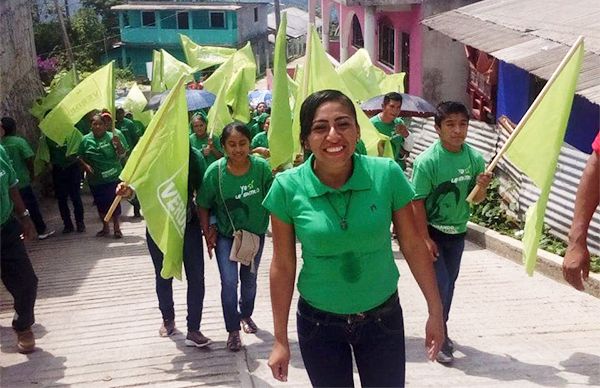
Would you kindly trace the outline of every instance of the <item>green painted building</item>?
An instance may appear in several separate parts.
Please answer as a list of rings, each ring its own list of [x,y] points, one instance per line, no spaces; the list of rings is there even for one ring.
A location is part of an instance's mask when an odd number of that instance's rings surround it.
[[[259,69],[263,70],[268,65],[266,62],[269,55],[267,20],[268,0],[238,1],[233,2],[225,1],[214,2],[210,1],[195,2],[167,1],[156,2],[140,1],[114,6],[110,8],[119,15],[121,41],[105,57],[106,61],[114,59],[122,67],[130,66],[136,76],[143,77],[147,75],[146,63],[152,62],[152,50],[164,49],[179,59],[185,61],[180,42],[179,34],[187,35],[191,40],[200,45],[207,45],[240,48],[250,41],[254,51]]]

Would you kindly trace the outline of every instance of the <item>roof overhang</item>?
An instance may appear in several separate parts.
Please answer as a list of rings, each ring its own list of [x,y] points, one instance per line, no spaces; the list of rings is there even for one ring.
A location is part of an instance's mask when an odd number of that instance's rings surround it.
[[[131,10],[148,11],[165,11],[169,10],[176,11],[209,10],[217,10],[221,11],[225,10],[230,11],[235,11],[243,8],[239,5],[207,3],[209,4],[187,4],[183,3],[179,4],[178,3],[168,4],[135,4],[131,3],[129,4],[118,5],[111,7],[111,10],[116,11],[127,11]]]

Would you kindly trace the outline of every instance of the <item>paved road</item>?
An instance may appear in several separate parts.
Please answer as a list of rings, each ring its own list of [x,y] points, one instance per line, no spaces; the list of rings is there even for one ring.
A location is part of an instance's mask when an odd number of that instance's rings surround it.
[[[4,288],[0,288],[0,363],[2,367],[0,382],[1,387],[36,386],[97,386],[101,387],[147,385],[178,387],[203,385],[261,387],[278,385],[303,387],[309,385],[297,347],[295,334],[291,333],[293,356],[288,384],[279,384],[271,378],[266,362],[273,338],[268,287],[268,269],[273,248],[268,238],[263,261],[259,270],[259,289],[256,306],[255,320],[262,329],[256,336],[243,335],[245,350],[234,355],[225,349],[226,334],[219,299],[220,290],[218,273],[215,261],[206,261],[206,293],[202,331],[216,342],[211,347],[203,350],[185,347],[185,283],[174,282],[178,326],[184,332],[169,338],[158,338],[157,331],[161,323],[153,283],[153,270],[145,243],[143,222],[125,217],[123,240],[101,239],[93,237],[99,226],[89,197],[85,197],[88,232],[82,235],[70,234],[27,244],[40,281],[36,311],[38,323],[34,326],[38,350],[27,356],[16,353],[15,336],[10,326],[12,316],[11,299]],[[396,260],[402,274],[399,285],[405,315],[407,346],[407,385],[415,387],[459,387],[600,386],[600,300],[538,275],[528,278],[520,266],[472,244],[467,244],[461,275],[458,282],[449,329],[458,350],[456,362],[451,368],[426,361],[423,349],[423,335],[426,313],[425,304],[403,260]],[[61,228],[54,203],[43,202],[49,225]]]

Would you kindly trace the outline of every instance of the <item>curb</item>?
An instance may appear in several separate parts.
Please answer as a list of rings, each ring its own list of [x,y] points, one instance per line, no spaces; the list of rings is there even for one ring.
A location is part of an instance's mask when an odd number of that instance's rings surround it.
[[[501,256],[511,260],[522,266],[522,253],[523,245],[521,241],[517,240],[476,224],[469,222],[467,227],[468,229],[466,238],[470,241]],[[563,278],[562,271],[562,257],[540,249],[538,249],[538,256],[535,271],[572,288]],[[600,274],[590,272],[588,280],[584,282],[585,286],[585,292],[600,299]]]

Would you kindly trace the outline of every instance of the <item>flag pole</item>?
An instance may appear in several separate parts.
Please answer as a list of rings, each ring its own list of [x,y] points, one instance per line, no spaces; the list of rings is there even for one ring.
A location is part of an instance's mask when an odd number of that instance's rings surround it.
[[[547,82],[542,90],[536,98],[519,123],[507,140],[494,159],[490,163],[485,171],[486,174],[492,172],[501,158],[513,142],[543,99],[548,91],[580,45],[583,44],[583,36],[579,36],[575,43],[570,49]],[[475,197],[481,189],[480,185],[476,185],[466,199],[468,203],[473,203]]]
[[[104,218],[104,222],[109,222],[116,208],[123,197],[120,195],[116,195],[107,213]],[[172,90],[171,93],[175,90],[178,90],[183,82],[184,76],[182,75],[179,79],[176,85]],[[144,147],[140,153],[143,155],[146,153],[146,150],[151,142],[152,141],[146,141],[143,146]],[[138,167],[140,162],[140,158],[136,158],[137,164],[134,166],[132,174],[136,171]],[[155,126],[162,126],[163,115],[160,115],[158,119],[159,121]],[[163,104],[165,104],[171,100],[168,96]],[[122,183],[127,187],[129,186],[128,182],[123,181]]]

